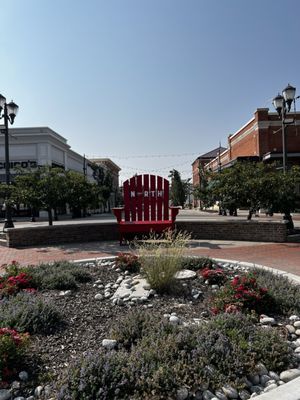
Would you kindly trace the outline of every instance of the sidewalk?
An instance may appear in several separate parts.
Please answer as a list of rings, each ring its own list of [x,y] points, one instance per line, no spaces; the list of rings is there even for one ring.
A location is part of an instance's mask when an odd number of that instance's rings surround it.
[[[249,262],[283,270],[300,276],[300,243],[263,243],[213,240],[209,241],[201,240],[193,240],[190,244],[187,254],[215,258]],[[120,247],[118,241],[104,242],[98,242],[67,244],[52,246],[44,246],[20,249],[0,247],[0,265],[7,264],[14,260],[23,265],[30,264],[36,264],[60,260],[72,260],[87,259],[110,256],[116,255],[119,251],[128,251],[128,246],[124,246]]]

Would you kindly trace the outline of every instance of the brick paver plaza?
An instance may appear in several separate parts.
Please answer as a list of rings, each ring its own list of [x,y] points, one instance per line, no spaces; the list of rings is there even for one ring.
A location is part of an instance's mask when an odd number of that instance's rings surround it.
[[[195,240],[191,242],[187,253],[191,255],[206,256],[216,258],[240,261],[244,261],[267,266],[286,271],[295,274],[300,275],[300,243],[263,243],[211,240]],[[22,264],[38,264],[42,262],[48,262],[56,260],[71,260],[88,259],[115,255],[120,251],[128,251],[128,246],[124,246],[120,247],[118,241],[106,242],[97,241],[99,242],[80,243],[33,247],[20,249],[10,248],[0,246],[0,265],[8,263],[15,260]],[[195,217],[195,212],[183,210],[180,214],[185,218]],[[207,214],[198,213],[195,218],[207,218]],[[299,214],[294,217],[300,228],[300,216]],[[66,221],[66,223],[77,223],[74,221]],[[218,218],[215,214],[211,218]]]
[[[187,254],[242,261],[246,261],[279,269],[295,274],[300,275],[300,243],[260,243],[244,242],[222,241],[212,241],[198,240],[192,242]],[[86,259],[116,255],[120,251],[127,251],[129,246],[124,246],[120,247],[117,240],[112,242],[95,242],[76,244],[70,244],[19,249],[0,247],[0,259],[1,265],[15,260],[22,264],[37,264],[57,260],[71,260]]]

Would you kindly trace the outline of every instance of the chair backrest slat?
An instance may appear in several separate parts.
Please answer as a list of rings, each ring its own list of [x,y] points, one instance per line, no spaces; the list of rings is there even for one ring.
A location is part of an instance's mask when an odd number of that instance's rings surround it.
[[[125,181],[123,185],[124,197],[125,221],[154,221],[169,220],[169,181],[159,176],[145,174],[143,175],[137,175]]]

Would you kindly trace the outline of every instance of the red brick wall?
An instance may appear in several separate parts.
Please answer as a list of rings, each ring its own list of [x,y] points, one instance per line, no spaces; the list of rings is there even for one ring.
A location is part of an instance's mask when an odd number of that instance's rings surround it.
[[[102,223],[94,224],[79,224],[20,228],[7,230],[8,247],[21,247],[43,245],[49,245],[65,243],[78,243],[91,241],[118,240],[119,236],[117,223]],[[282,222],[248,221],[236,220],[238,221],[176,221],[176,227],[178,230],[190,232],[193,239],[202,239],[211,240],[215,239],[222,240],[237,240],[275,242],[285,242],[287,236],[286,225]]]

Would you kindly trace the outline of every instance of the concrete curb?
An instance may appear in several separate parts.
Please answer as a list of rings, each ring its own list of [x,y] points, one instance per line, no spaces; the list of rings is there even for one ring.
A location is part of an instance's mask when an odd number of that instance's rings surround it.
[[[254,397],[255,399],[260,400],[300,400],[300,377],[298,377],[289,382],[284,384],[273,390],[269,392],[264,393]],[[300,285],[300,276],[295,275],[282,270],[280,270],[265,266],[253,263],[230,260],[221,259],[213,258],[218,262],[226,263],[235,264],[250,268],[254,268],[254,267],[263,269],[268,270],[276,274],[283,275],[285,276],[294,282]],[[99,260],[112,260],[116,258],[116,256],[107,256],[109,257],[90,258],[92,259],[74,260],[73,262],[77,264]]]

